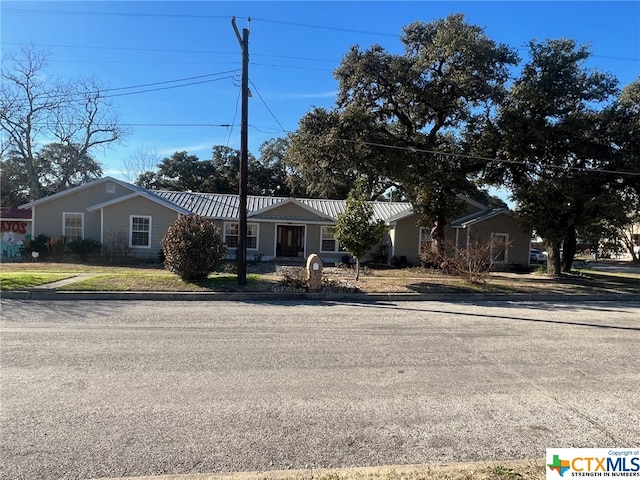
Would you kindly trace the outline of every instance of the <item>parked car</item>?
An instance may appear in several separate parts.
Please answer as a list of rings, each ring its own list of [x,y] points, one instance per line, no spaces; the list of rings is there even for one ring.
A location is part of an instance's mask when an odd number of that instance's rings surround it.
[[[536,249],[530,249],[530,262],[533,263],[546,263],[547,259],[547,257],[546,253]]]

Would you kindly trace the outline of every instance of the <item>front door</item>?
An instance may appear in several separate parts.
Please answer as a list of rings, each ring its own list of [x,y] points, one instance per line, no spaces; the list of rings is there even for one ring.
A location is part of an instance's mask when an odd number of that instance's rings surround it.
[[[300,256],[298,252],[304,252],[304,226],[279,225],[277,228],[277,241],[276,256],[282,256],[289,257]]]

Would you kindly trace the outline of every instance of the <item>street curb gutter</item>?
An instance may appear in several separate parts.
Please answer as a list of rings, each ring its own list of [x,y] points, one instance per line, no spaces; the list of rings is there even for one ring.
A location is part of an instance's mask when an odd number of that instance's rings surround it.
[[[334,479],[365,479],[370,480],[395,478],[422,478],[447,479],[452,478],[453,473],[466,472],[463,476],[454,478],[474,478],[469,476],[478,471],[501,467],[517,471],[523,469],[536,471],[541,479],[545,477],[545,458],[540,459],[501,461],[483,461],[463,463],[395,465],[342,468],[325,468],[317,469],[313,468],[293,470],[273,470],[249,472],[230,472],[187,474],[176,474],[133,477],[101,478],[92,480],[301,480],[329,478]]]
[[[640,294],[586,294],[582,295],[550,294],[500,294],[480,293],[474,294],[464,293],[433,293],[429,294],[409,293],[282,293],[260,292],[145,292],[141,291],[113,292],[79,291],[61,291],[41,289],[34,289],[25,291],[2,291],[0,296],[5,299],[28,300],[62,300],[73,301],[82,300],[189,301],[227,301],[250,302],[314,301],[323,302],[388,302],[392,303],[406,301],[462,302],[493,301],[529,302],[537,301],[548,302],[579,301],[640,301]]]

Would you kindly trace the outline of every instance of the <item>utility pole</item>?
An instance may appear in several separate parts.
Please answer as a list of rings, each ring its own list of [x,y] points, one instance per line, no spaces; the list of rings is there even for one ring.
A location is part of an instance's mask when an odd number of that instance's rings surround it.
[[[239,184],[239,234],[237,252],[237,281],[239,285],[246,285],[246,272],[247,224],[247,198],[248,184],[247,180],[248,172],[248,109],[249,87],[248,73],[249,59],[249,29],[243,28],[241,36],[237,26],[235,16],[232,19],[232,25],[241,47],[242,55],[241,107],[241,136],[240,159]]]

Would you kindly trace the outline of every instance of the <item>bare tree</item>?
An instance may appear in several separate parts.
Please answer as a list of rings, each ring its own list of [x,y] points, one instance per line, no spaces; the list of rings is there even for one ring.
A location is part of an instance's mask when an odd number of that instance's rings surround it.
[[[2,82],[0,89],[0,128],[4,136],[3,162],[19,162],[31,200],[37,199],[50,192],[43,183],[48,175],[48,165],[38,161],[38,153],[45,144],[55,143],[64,146],[65,150],[74,153],[67,160],[65,167],[70,170],[66,177],[72,177],[81,166],[92,148],[120,140],[125,133],[118,123],[117,115],[94,79],[77,79],[65,82],[50,78],[45,71],[48,54],[36,51],[30,47],[23,47],[19,53],[9,52],[4,55],[1,72]]]
[[[125,178],[132,183],[136,181],[139,177],[147,172],[152,172],[156,170],[161,162],[161,158],[157,151],[153,148],[148,147],[144,145],[141,145],[123,160],[124,172]]]

